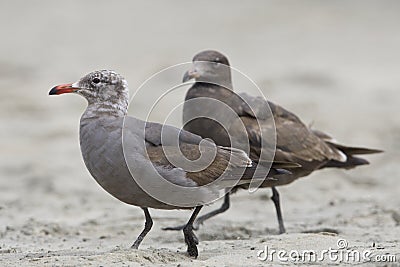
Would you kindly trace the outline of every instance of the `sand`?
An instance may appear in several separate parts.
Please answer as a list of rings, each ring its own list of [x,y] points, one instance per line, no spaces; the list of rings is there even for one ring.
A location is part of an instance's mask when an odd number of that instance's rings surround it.
[[[163,1],[38,1],[1,1],[0,16],[1,47],[0,52],[0,115],[1,119],[0,144],[0,266],[111,266],[142,266],[151,265],[174,266],[261,266],[271,262],[258,259],[256,254],[267,246],[269,250],[300,251],[337,249],[337,240],[346,239],[349,250],[370,251],[374,255],[395,255],[398,265],[400,260],[400,171],[398,164],[400,157],[400,90],[400,33],[400,2],[393,1],[256,1],[244,4],[240,1],[213,2]],[[111,68],[123,74],[129,82],[132,93],[149,77],[163,68],[190,60],[196,52],[209,48],[217,49],[229,56],[231,64],[253,79],[269,99],[296,113],[306,122],[333,135],[342,143],[384,149],[386,153],[368,157],[372,164],[349,171],[323,170],[287,186],[279,188],[287,233],[279,236],[270,190],[260,190],[253,194],[243,191],[232,197],[231,210],[205,223],[197,233],[200,240],[198,260],[186,257],[182,232],[162,232],[163,227],[185,222],[191,213],[184,211],[151,211],[155,225],[138,251],[128,249],[144,225],[142,210],[119,202],[100,188],[86,170],[80,154],[78,138],[79,118],[87,103],[77,96],[48,97],[48,92],[53,85],[73,81],[94,69]],[[131,109],[141,118],[145,117],[144,107],[155,94],[147,92],[138,95]],[[312,262],[298,258],[290,259],[313,264],[340,264],[339,260],[325,258],[323,262]],[[168,109],[162,107],[151,116],[152,120],[161,121]],[[291,261],[283,261],[275,257],[273,265],[291,265]],[[175,98],[180,102],[184,97],[184,91],[180,91]],[[164,82],[180,82],[173,75]],[[355,265],[359,261],[346,261]]]

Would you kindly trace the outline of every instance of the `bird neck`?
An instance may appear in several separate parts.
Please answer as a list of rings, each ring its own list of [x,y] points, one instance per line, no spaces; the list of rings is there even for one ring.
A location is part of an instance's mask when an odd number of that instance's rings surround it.
[[[205,86],[208,87],[221,88],[221,87],[229,90],[233,90],[233,88],[232,81],[230,80],[220,80],[222,81],[218,81],[218,83],[214,82],[215,81],[210,82],[206,81],[195,81],[197,82],[193,85],[196,87],[198,86],[199,87]]]
[[[233,90],[233,85],[231,76],[230,71],[225,71],[223,72],[217,73],[217,75],[202,75],[198,78],[196,78],[196,84],[205,85],[215,87],[223,87],[230,90]]]
[[[126,99],[115,101],[93,102],[89,102],[87,107],[83,115],[82,114],[82,118],[92,118],[102,116],[106,116],[123,117],[127,115],[128,105],[128,100],[126,97]]]

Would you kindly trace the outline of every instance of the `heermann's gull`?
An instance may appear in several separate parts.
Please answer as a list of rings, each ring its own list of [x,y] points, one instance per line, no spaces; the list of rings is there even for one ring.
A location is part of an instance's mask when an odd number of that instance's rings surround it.
[[[276,149],[274,160],[296,162],[300,164],[302,168],[291,169],[292,174],[281,177],[276,181],[266,181],[260,186],[265,187],[271,187],[273,194],[271,198],[275,205],[279,226],[279,232],[284,234],[285,230],[280,207],[279,194],[275,187],[293,182],[297,178],[308,175],[315,170],[328,167],[334,167],[347,169],[354,168],[355,166],[368,164],[367,160],[354,156],[358,154],[369,154],[383,152],[375,149],[349,147],[338,144],[327,135],[319,131],[309,129],[296,115],[273,103],[265,100],[261,97],[254,97],[244,93],[237,94],[233,92],[231,71],[227,57],[216,51],[209,50],[198,53],[193,59],[192,68],[185,73],[183,81],[186,82],[194,78],[195,82],[186,95],[183,113],[183,123],[186,123],[183,128],[204,138],[212,138],[218,145],[231,146],[229,137],[225,129],[219,124],[207,118],[199,116],[195,119],[196,113],[200,113],[206,110],[211,114],[222,112],[219,105],[209,105],[205,101],[200,105],[190,102],[195,99],[204,98],[220,101],[230,107],[239,115],[247,130],[250,146],[250,158],[254,161],[259,161],[261,144],[264,137],[260,135],[260,128],[269,123],[266,119],[268,115],[262,109],[269,105],[275,123],[277,136]],[[229,208],[229,195],[226,195],[223,205],[218,209],[199,217],[196,221],[197,226],[209,218],[225,211]],[[164,228],[168,230],[176,230],[182,227],[181,226]]]
[[[127,116],[128,100],[128,86],[126,80],[114,71],[102,70],[90,73],[74,83],[55,86],[48,94],[57,95],[65,93],[76,93],[86,98],[88,105],[80,120],[80,142],[83,159],[90,173],[101,186],[113,196],[125,203],[141,207],[144,212],[146,220],[144,229],[131,247],[138,248],[145,235],[149,232],[153,224],[148,208],[165,209],[194,209],[193,213],[183,230],[188,253],[196,258],[198,254],[197,246],[198,242],[192,230],[193,224],[203,204],[201,200],[191,204],[191,199],[184,199],[184,194],[180,195],[181,187],[194,188],[193,199],[198,191],[200,197],[207,199],[214,194],[213,190],[220,190],[219,185],[212,183],[226,171],[221,181],[230,184],[240,179],[239,183],[248,183],[252,177],[256,166],[242,150],[218,147],[198,136],[174,127],[144,121]],[[198,171],[188,172],[171,164],[167,154],[174,156],[178,149],[190,160],[196,160],[204,153],[214,153],[215,157],[206,168]],[[159,196],[148,194],[154,188],[165,197],[171,196],[175,204],[167,203],[160,200]],[[157,175],[175,185],[181,186],[175,192],[169,192],[169,184],[162,184],[163,180],[157,180]],[[269,176],[290,173],[280,169],[270,169]],[[175,147],[174,140],[178,140],[179,148]],[[203,186],[211,184],[209,188]]]

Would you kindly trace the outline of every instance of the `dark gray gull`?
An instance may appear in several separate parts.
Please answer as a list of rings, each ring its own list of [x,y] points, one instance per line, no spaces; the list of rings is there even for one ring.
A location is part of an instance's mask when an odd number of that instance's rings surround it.
[[[198,241],[193,232],[193,223],[200,210],[207,200],[214,197],[215,190],[222,190],[235,184],[249,183],[250,179],[265,179],[265,176],[258,178],[253,174],[257,165],[250,160],[246,153],[238,149],[216,146],[211,142],[203,139],[199,136],[171,126],[143,121],[133,117],[127,116],[128,102],[128,85],[125,79],[116,72],[108,70],[100,70],[88,74],[75,83],[59,85],[51,89],[49,95],[58,95],[66,93],[75,93],[84,97],[88,101],[88,106],[80,119],[80,143],[82,155],[87,168],[96,181],[110,194],[125,203],[141,207],[144,212],[146,221],[144,229],[131,247],[137,249],[145,236],[151,230],[153,223],[148,208],[163,209],[195,209],[183,230],[188,254],[194,257],[198,256],[197,245]],[[207,167],[197,171],[190,172],[174,165],[170,161],[178,150],[188,159],[194,161],[208,152],[215,156]],[[161,190],[155,193],[162,193],[167,196],[171,196],[173,203],[163,202],[159,197],[148,193],[155,188]],[[268,176],[275,176],[284,175],[290,172],[277,168],[270,168]],[[181,187],[195,189],[191,192],[194,200],[185,198],[180,192]],[[180,187],[175,191],[175,187],[170,187],[164,180]],[[213,184],[218,177],[222,177],[221,183]],[[196,194],[201,196],[197,201]],[[157,174],[163,179],[157,179]]]
[[[265,181],[260,187],[272,187],[272,200],[275,206],[279,225],[279,232],[284,234],[285,230],[280,204],[279,195],[276,186],[288,184],[300,177],[306,176],[319,169],[333,167],[337,168],[350,169],[360,165],[370,164],[368,161],[354,155],[381,153],[381,150],[345,146],[338,143],[328,135],[320,131],[311,129],[304,124],[296,115],[274,103],[267,101],[262,97],[254,97],[246,93],[237,94],[233,91],[230,64],[227,57],[216,51],[209,50],[198,53],[194,58],[191,69],[184,74],[183,83],[195,78],[195,82],[186,94],[183,112],[183,119],[184,129],[200,136],[214,140],[217,145],[231,146],[231,138],[220,124],[204,116],[204,109],[210,114],[222,113],[221,105],[214,106],[206,102],[202,102],[200,106],[190,101],[202,98],[220,101],[234,110],[240,118],[246,128],[250,150],[249,156],[254,161],[259,161],[262,144],[262,140],[268,143],[271,140],[263,140],[264,136],[260,134],[262,127],[271,127],[272,123],[268,119],[268,110],[273,118],[276,129],[276,149],[274,157],[274,161],[294,162],[300,164],[301,168],[291,169],[291,174],[285,175],[276,180]],[[198,218],[195,224],[196,228],[207,219],[225,211],[229,208],[229,194],[227,194],[221,207]],[[182,226],[163,228],[167,230],[181,230]],[[240,185],[235,188],[246,188],[246,185]],[[201,116],[195,116],[201,113]]]

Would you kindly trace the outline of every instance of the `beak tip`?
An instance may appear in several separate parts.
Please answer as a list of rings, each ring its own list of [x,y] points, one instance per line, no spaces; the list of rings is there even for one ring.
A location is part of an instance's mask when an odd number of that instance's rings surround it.
[[[57,89],[58,88],[54,87],[49,91],[49,95],[56,95],[57,93]]]
[[[184,83],[190,80],[190,76],[189,76],[188,72],[186,72],[183,77],[182,82]]]

